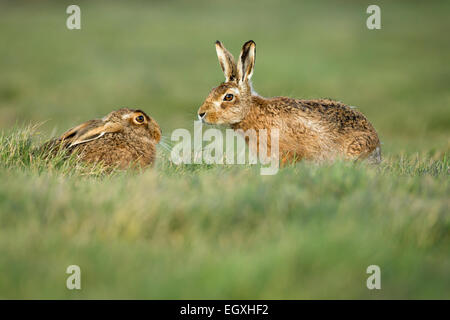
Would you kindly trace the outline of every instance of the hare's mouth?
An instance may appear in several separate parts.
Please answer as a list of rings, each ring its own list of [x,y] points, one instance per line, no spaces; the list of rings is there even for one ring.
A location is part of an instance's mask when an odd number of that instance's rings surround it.
[[[211,125],[212,125],[216,123],[212,123],[207,121],[205,116],[201,116],[199,113],[198,118],[198,120],[202,122],[202,124]]]
[[[202,121],[202,123],[206,123],[205,116],[206,118],[206,113],[199,113],[198,116],[198,120]]]
[[[209,122],[205,119],[204,118],[202,119],[199,118],[199,120],[203,123],[201,124],[210,125],[216,125],[219,123],[215,123]]]

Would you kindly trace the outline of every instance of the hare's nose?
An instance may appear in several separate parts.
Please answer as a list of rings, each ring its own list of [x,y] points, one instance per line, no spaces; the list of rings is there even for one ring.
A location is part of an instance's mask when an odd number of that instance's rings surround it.
[[[200,113],[198,114],[199,120],[203,120],[204,117],[206,113]]]

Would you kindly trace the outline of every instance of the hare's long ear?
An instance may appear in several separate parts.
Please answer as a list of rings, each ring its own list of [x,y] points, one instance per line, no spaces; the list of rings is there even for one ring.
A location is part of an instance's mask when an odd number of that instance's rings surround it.
[[[73,140],[77,135],[80,132],[93,125],[96,121],[97,120],[91,120],[86,122],[85,122],[75,127],[70,129],[62,135],[61,136],[59,139],[59,140],[68,142]]]
[[[237,75],[236,68],[236,64],[233,56],[223,45],[220,41],[216,41],[216,50],[219,62],[223,71],[225,76],[226,82],[235,80]]]
[[[65,146],[70,147],[97,139],[101,137],[107,133],[111,133],[120,131],[124,128],[120,123],[116,123],[108,122],[106,123],[101,120],[90,120],[76,127],[71,129],[65,133],[60,137],[60,141],[64,143]]]
[[[250,40],[245,43],[242,48],[238,61],[237,68],[239,83],[241,84],[250,80],[252,76],[254,68],[256,55],[256,45],[254,41]]]

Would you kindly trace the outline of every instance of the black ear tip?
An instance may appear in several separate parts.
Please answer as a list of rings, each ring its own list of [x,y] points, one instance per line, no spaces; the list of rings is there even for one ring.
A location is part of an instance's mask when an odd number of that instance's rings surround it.
[[[218,40],[216,40],[215,43],[217,45],[221,45],[221,42]]]

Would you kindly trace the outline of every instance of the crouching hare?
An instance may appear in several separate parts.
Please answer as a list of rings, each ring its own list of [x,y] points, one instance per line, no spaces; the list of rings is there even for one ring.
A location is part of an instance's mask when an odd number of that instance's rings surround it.
[[[156,144],[158,144],[161,138],[161,130],[156,121],[140,110],[124,108],[110,113],[101,119],[87,121],[69,130],[59,137],[48,142],[41,147],[44,151],[48,150],[53,153],[62,150],[69,154],[76,152],[78,158],[84,162],[93,163],[101,163],[106,167],[113,168],[126,169],[129,167],[145,167],[153,165],[156,154]]]
[[[282,163],[304,159],[321,162],[339,159],[355,160],[364,159],[371,163],[379,163],[381,159],[380,142],[377,133],[372,125],[362,113],[340,102],[327,99],[304,100],[285,97],[264,98],[253,91],[251,81],[255,63],[255,42],[249,41],[243,45],[237,65],[232,55],[221,42],[216,41],[216,50],[221,67],[225,75],[226,81],[212,90],[198,111],[199,119],[208,124],[224,124],[229,125],[235,130],[253,130],[258,131],[265,128],[270,136],[270,130],[276,128],[279,133],[279,152]]]

